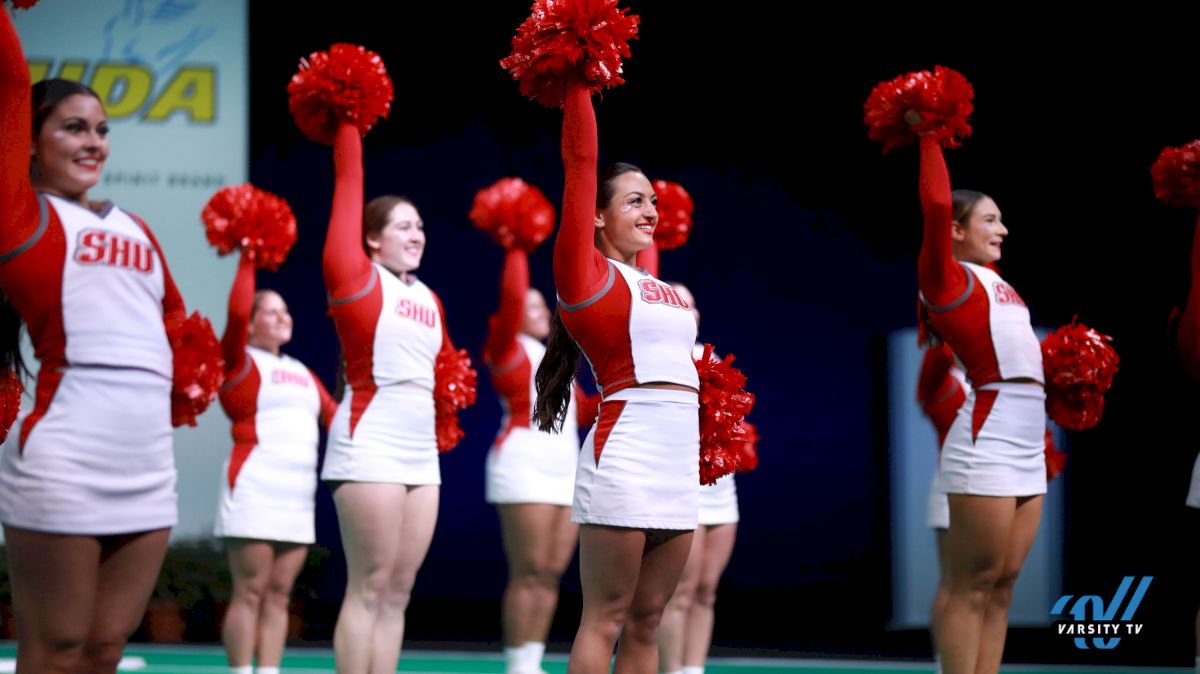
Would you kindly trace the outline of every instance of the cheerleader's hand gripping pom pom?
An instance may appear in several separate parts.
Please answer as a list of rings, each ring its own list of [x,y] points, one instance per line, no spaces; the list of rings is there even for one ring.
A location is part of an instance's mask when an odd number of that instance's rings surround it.
[[[290,207],[284,199],[248,184],[224,187],[212,196],[202,211],[201,218],[205,226],[207,239],[222,256],[241,248],[259,269],[276,270],[286,257],[297,238],[296,219]]]
[[[864,106],[864,121],[869,128],[869,138],[883,143],[883,152],[914,143],[919,136],[932,136],[945,148],[958,148],[962,139],[972,134],[968,119],[973,110],[973,87],[963,75],[949,68],[936,66],[934,72],[922,71],[907,73],[893,80],[880,83],[874,88]]]
[[[1110,345],[1111,339],[1074,320],[1047,336],[1041,345],[1047,398],[1046,409],[1051,419],[1061,426],[1073,430],[1087,430],[1098,424],[1104,411],[1104,395],[1111,388],[1114,376],[1118,369],[1119,357]]]
[[[436,416],[436,431],[438,450],[443,453],[452,450],[465,435],[459,424],[458,411],[475,404],[476,398],[476,372],[471,366],[471,361],[468,353],[464,348],[453,351],[439,352],[435,364],[435,386],[434,393]]]
[[[195,426],[197,418],[217,396],[224,379],[224,364],[220,344],[208,319],[197,312],[185,319],[168,319],[167,334],[172,348],[174,372],[172,396],[172,425],[177,427],[184,425]]]
[[[314,52],[301,62],[299,71],[293,76],[288,86],[289,108],[301,132],[309,139],[320,144],[332,145],[338,128],[343,123],[353,124],[364,136],[381,117],[387,117],[393,97],[393,86],[380,55],[357,45],[337,43],[327,51]]]
[[[475,227],[491,237],[505,249],[517,248],[530,253],[547,238],[555,226],[555,214],[553,206],[540,190],[519,178],[504,178],[476,194],[469,216]]]
[[[639,17],[617,7],[616,0],[535,0],[529,17],[522,23],[512,41],[512,53],[499,62],[518,82],[521,93],[551,108],[563,107],[568,83],[573,80],[580,81],[592,91],[597,92],[623,83],[622,70],[623,59],[630,56],[629,41],[637,37]]]
[[[747,431],[743,424],[745,416],[753,407],[754,395],[744,390],[746,378],[737,368],[732,367],[735,357],[731,354],[719,361],[713,358],[714,346],[705,343],[701,357],[695,360],[700,382],[700,483],[707,485],[714,484],[717,479],[738,469],[739,454],[746,440]]]

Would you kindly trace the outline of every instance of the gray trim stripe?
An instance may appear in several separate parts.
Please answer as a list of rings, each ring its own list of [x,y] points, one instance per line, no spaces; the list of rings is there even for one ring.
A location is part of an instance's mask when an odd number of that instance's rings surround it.
[[[372,275],[370,281],[362,290],[347,298],[343,299],[335,299],[330,296],[328,299],[330,306],[336,306],[348,303],[359,299],[369,293],[375,286],[378,280],[378,270],[372,265]]]
[[[944,313],[956,308],[965,302],[971,294],[975,285],[975,276],[973,272],[962,263],[960,263],[963,267],[968,279],[968,286],[961,296],[949,304],[943,307],[937,306],[929,302],[922,296],[922,300],[929,310],[936,313]]]
[[[252,363],[252,357],[246,352],[243,368],[232,378],[225,381],[221,388],[221,391],[229,391],[247,377],[251,369]]]
[[[615,267],[612,261],[608,261],[608,277],[606,282],[602,289],[596,294],[580,303],[572,305],[562,300],[561,296],[558,296],[559,307],[567,311],[575,311],[589,306],[602,298],[614,285],[616,272]]]
[[[39,241],[48,229],[48,204],[45,196],[39,193],[36,197],[39,208],[39,223],[34,233],[26,240],[11,250],[0,255],[0,264],[4,264],[19,255],[27,251]]]

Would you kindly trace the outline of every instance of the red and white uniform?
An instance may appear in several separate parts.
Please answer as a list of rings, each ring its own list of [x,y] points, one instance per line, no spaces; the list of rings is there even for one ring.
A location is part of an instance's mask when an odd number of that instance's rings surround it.
[[[940,485],[945,492],[997,496],[1028,496],[1046,492],[1045,457],[1045,399],[1040,345],[1032,328],[1029,311],[1017,292],[993,271],[982,266],[954,260],[951,254],[952,204],[950,183],[940,145],[928,136],[921,140],[921,197],[926,225],[918,267],[921,298],[931,326],[964,364],[972,388],[942,446]],[[1011,381],[1022,378],[1038,384]]]
[[[938,439],[938,455],[940,464],[941,446],[966,398],[969,389],[964,372],[958,367],[953,352],[944,343],[926,349],[918,379],[917,398],[923,410],[935,427]],[[938,470],[936,467],[930,485],[927,509],[927,526],[936,529],[949,529],[949,508],[947,494],[939,488]]]
[[[485,351],[492,382],[504,410],[500,431],[486,459],[485,476],[485,499],[492,504],[536,503],[569,506],[573,503],[574,483],[579,446],[578,426],[591,424],[596,415],[598,400],[585,395],[578,385],[574,387],[562,429],[557,433],[544,433],[532,427],[531,420],[536,398],[535,376],[546,349],[541,342],[519,331],[529,284],[527,254],[520,250],[509,250],[506,255],[501,284],[499,311],[492,317]]]
[[[226,364],[226,381],[219,399],[231,422],[234,444],[222,472],[219,507],[213,534],[219,536],[309,544],[315,542],[315,496],[317,484],[319,421],[328,426],[337,406],[317,377],[298,360],[247,345],[247,331],[254,291],[254,267],[248,260],[241,261],[229,302],[229,315],[222,343]]]
[[[31,112],[29,72],[9,17],[0,17],[0,151],[0,282],[27,327],[40,365],[34,407],[11,431],[19,436],[0,462],[0,519],[7,525],[39,531],[91,535],[125,533],[171,527],[177,520],[170,403],[173,367],[163,316],[184,314],[183,302],[172,281],[158,244],[143,221],[111,205],[97,212],[58,197],[35,194],[29,182]]]
[[[329,481],[362,481],[410,484],[441,484],[435,428],[434,367],[439,350],[454,348],[445,327],[444,314],[438,297],[423,283],[410,275],[407,283],[381,265],[371,263],[362,247],[363,179],[361,137],[354,126],[343,125],[335,140],[334,153],[336,177],[333,210],[324,250],[323,268],[330,295],[331,311],[345,355],[346,391],[331,425],[322,478]]]
[[[562,146],[566,180],[562,225],[555,242],[554,271],[563,321],[589,362],[603,398],[598,419],[579,453],[572,518],[574,522],[638,528],[693,529],[697,526],[699,441],[698,396],[695,392],[635,387],[647,383],[671,383],[699,389],[698,375],[691,357],[697,326],[689,308],[669,285],[638,269],[604,257],[593,245],[594,216],[598,182],[596,163],[598,155],[596,123],[588,89],[576,83],[569,88],[565,104]]]

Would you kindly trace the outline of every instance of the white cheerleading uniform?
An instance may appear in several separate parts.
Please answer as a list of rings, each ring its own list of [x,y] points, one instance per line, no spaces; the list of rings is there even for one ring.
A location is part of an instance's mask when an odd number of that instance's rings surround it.
[[[944,530],[949,528],[950,521],[948,497],[946,492],[942,490],[939,477],[941,448],[939,447],[939,459],[935,467],[934,474],[930,484],[927,508],[927,527]],[[948,374],[958,383],[965,395],[969,393],[970,387],[966,380],[963,370],[957,367],[951,367]]]
[[[374,264],[372,278],[365,289],[346,299],[331,299],[331,308],[345,353],[347,386],[330,428],[327,452],[321,478],[325,480],[399,483],[408,485],[441,484],[435,424],[434,369],[437,354],[449,340],[445,337],[444,320],[439,301],[425,284],[414,278],[407,284],[381,265]]]
[[[934,327],[964,364],[972,389],[949,431],[942,449],[939,486],[943,492],[995,496],[1028,496],[1046,492],[1044,388],[1038,385],[1005,381],[1022,377],[1042,384],[1044,378],[1039,340],[1033,332],[1028,308],[1018,294],[994,270],[962,261],[969,285],[960,298],[943,308],[926,303]]]
[[[44,532],[95,535],[141,532],[173,526],[176,521],[176,474],[172,450],[171,401],[173,359],[164,324],[164,312],[183,312],[183,306],[156,241],[142,221],[111,205],[100,214],[57,196],[37,195],[39,225],[27,241],[0,254],[0,280],[27,326],[40,364],[34,408],[13,427],[16,443],[8,443],[0,464],[0,520],[10,526]]]
[[[485,500],[493,504],[538,503],[566,506],[572,505],[577,458],[579,452],[576,396],[572,394],[561,431],[557,433],[547,433],[531,427],[531,415],[536,399],[534,376],[546,350],[542,342],[520,333],[517,337],[517,355],[511,362],[490,369],[505,412],[500,431],[486,459]]]
[[[739,521],[738,500],[734,474],[730,474],[718,479],[716,483],[710,486],[704,484],[700,488],[698,524],[708,526],[735,523]]]
[[[317,485],[318,444],[318,421],[334,404],[313,372],[296,359],[248,346],[243,372],[233,374],[222,391],[221,402],[232,422],[234,446],[222,472],[219,508],[214,534],[219,536],[309,544],[315,542],[314,504]]]
[[[633,387],[639,384],[665,382],[699,389],[699,378],[691,356],[696,334],[696,322],[689,308],[669,285],[638,269],[609,260],[607,281],[595,295],[573,306],[559,300],[564,323],[587,359],[603,396],[598,419],[579,452],[572,517],[573,522],[650,529],[694,529],[699,519],[699,404],[696,392]]]

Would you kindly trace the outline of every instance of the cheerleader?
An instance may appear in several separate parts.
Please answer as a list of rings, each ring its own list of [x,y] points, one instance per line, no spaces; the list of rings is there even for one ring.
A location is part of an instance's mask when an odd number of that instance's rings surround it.
[[[453,350],[439,298],[413,274],[421,262],[425,244],[424,222],[413,202],[401,196],[381,196],[363,206],[362,142],[359,128],[343,122],[334,139],[335,186],[331,219],[322,257],[331,311],[345,357],[346,390],[332,422],[322,477],[332,489],[347,561],[348,587],[335,629],[334,648],[339,672],[393,671],[398,661],[404,630],[406,610],[415,578],[429,548],[437,519],[440,479],[439,454],[435,428],[434,365],[439,353]]]
[[[947,433],[940,462],[940,489],[949,495],[950,527],[946,536],[949,595],[935,634],[944,670],[951,674],[999,671],[1013,586],[1038,529],[1046,485],[1044,455],[1045,403],[1041,349],[1031,325],[1029,311],[1019,294],[986,264],[998,261],[1007,230],[996,202],[985,194],[964,190],[952,191],[939,140],[928,134],[920,137],[920,194],[925,223],[917,274],[923,313],[932,332],[942,338],[963,362],[972,389]]]
[[[578,426],[593,422],[598,402],[575,386],[560,433],[546,433],[530,427],[536,391],[533,377],[546,350],[542,342],[550,332],[550,313],[541,292],[529,286],[528,253],[514,246],[506,252],[500,287],[500,309],[491,317],[485,354],[494,387],[505,411],[501,428],[486,460],[486,500],[498,508],[509,574],[503,600],[504,648],[507,674],[537,674],[542,671],[541,660],[557,602],[561,578],[574,554],[579,527],[570,520],[578,446]]]
[[[318,421],[327,427],[337,406],[314,373],[298,361],[281,353],[280,348],[292,339],[292,320],[282,296],[271,290],[255,291],[255,267],[250,255],[243,252],[229,298],[228,317],[222,342],[227,377],[220,396],[221,404],[231,421],[234,445],[223,469],[215,536],[225,538],[234,592],[225,616],[222,635],[231,674],[250,674],[252,658],[259,674],[278,674],[286,637],[291,589],[307,555],[308,545],[315,542],[315,494],[317,486]]]
[[[589,86],[573,78],[566,90],[562,144],[566,180],[561,226],[554,249],[554,275],[560,299],[538,376],[535,420],[542,429],[561,427],[581,350],[592,366],[602,398],[599,417],[579,453],[571,520],[581,524],[580,547],[583,613],[567,669],[573,674],[607,672],[619,637],[616,666],[621,671],[655,672],[658,663],[658,624],[683,570],[697,523],[699,470],[698,377],[691,355],[696,333],[695,319],[673,288],[634,266],[638,251],[652,246],[657,217],[654,188],[638,167],[618,163],[597,177],[598,139]]]
[[[155,238],[142,220],[110,203],[89,199],[109,154],[108,123],[101,98],[85,85],[57,79],[30,84],[29,69],[8,13],[0,11],[0,250],[0,285],[3,291],[4,363],[16,363],[19,322],[27,327],[39,363],[34,408],[17,423],[0,464],[0,519],[4,525],[15,614],[19,629],[17,672],[115,672],[126,641],[141,623],[177,516],[172,437],[173,354],[164,321],[184,318],[184,306]]]
[[[730,560],[734,547],[739,519],[738,500],[734,474],[721,477],[714,485],[699,486],[699,509],[698,520],[687,562],[675,593],[666,607],[662,622],[659,647],[659,671],[672,674],[703,674],[714,628],[716,594],[720,579]],[[674,283],[673,287],[683,302],[690,306],[698,327],[700,316],[693,295],[684,284]],[[642,263],[653,274],[657,274],[657,260]],[[693,351],[693,358],[702,358],[704,346],[697,344]]]

